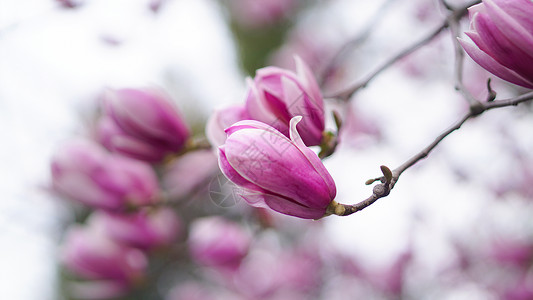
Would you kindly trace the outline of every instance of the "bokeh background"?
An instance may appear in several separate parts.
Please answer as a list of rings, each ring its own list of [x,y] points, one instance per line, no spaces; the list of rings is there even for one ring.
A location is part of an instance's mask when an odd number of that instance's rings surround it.
[[[69,206],[49,191],[49,159],[59,144],[77,135],[85,135],[94,117],[100,93],[106,88],[159,86],[170,94],[197,135],[203,134],[203,125],[214,109],[244,101],[246,90],[245,77],[253,75],[253,69],[272,64],[292,68],[292,56],[297,53],[310,64],[319,79],[325,78],[324,90],[331,93],[363,77],[383,62],[440,25],[446,12],[436,1],[372,1],[336,0],[308,1],[281,17],[280,21],[239,19],[235,1],[194,0],[97,0],[72,2],[73,8],[58,0],[0,0],[0,164],[0,296],[5,299],[60,299],[60,271],[57,258],[60,243],[66,227],[74,220]],[[489,268],[454,273],[442,283],[443,272],[460,264],[463,255],[476,258],[484,265],[495,243],[532,242],[533,224],[530,218],[533,176],[527,166],[532,164],[533,137],[529,134],[533,121],[528,104],[489,112],[469,122],[440,145],[430,157],[406,172],[390,195],[364,211],[348,217],[329,217],[321,222],[323,236],[332,247],[371,270],[385,269],[409,248],[414,258],[404,281],[411,295],[437,299],[498,299],[482,274],[507,277]],[[338,151],[324,162],[337,184],[339,202],[350,204],[364,199],[372,192],[364,181],[379,175],[379,165],[395,167],[420,150],[469,108],[454,88],[452,35],[445,31],[427,46],[395,64],[355,95],[348,105],[329,101],[329,108],[341,111],[345,119],[345,127]],[[466,58],[465,85],[477,97],[484,100],[486,79],[491,76]],[[333,73],[324,75],[324,69],[343,44],[358,37],[359,41],[344,52]],[[524,91],[493,78],[493,87],[500,97],[508,97]],[[289,225],[310,222],[281,216]],[[331,299],[345,299],[342,294],[333,293]]]

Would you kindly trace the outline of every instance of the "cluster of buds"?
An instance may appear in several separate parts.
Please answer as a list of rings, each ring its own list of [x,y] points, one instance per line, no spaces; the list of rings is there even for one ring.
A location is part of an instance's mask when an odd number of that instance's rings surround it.
[[[62,248],[62,261],[66,269],[75,276],[86,280],[71,286],[76,296],[86,298],[110,298],[122,295],[142,283],[147,269],[150,254],[163,248],[168,248],[178,237],[183,223],[173,209],[162,206],[163,192],[160,187],[157,165],[168,156],[176,155],[182,151],[189,137],[189,129],[168,96],[154,89],[122,89],[106,91],[102,103],[102,114],[97,121],[95,141],[89,138],[72,140],[61,147],[54,155],[51,163],[52,185],[54,191],[84,206],[91,214],[82,224],[77,224],[68,230]],[[190,185],[195,185],[191,181],[198,177],[188,176]],[[166,181],[179,180],[172,177]],[[183,186],[184,190],[191,187]]]

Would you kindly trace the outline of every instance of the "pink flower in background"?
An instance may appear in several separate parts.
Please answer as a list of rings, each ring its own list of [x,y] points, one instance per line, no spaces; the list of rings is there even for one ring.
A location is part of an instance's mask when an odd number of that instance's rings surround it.
[[[229,0],[229,6],[234,18],[240,25],[254,28],[268,26],[278,22],[284,19],[294,11],[297,5],[298,0]]]
[[[254,80],[249,79],[249,90],[246,102],[246,109],[251,119],[260,121],[266,123],[275,128],[287,136],[289,135],[289,123],[292,117],[297,116],[303,116],[303,121],[297,126],[304,142],[307,146],[320,145],[322,138],[322,133],[325,127],[324,108],[323,98],[317,83],[311,71],[307,66],[300,58],[296,57],[297,74],[287,70],[275,67],[268,67],[257,70]]]
[[[504,240],[495,240],[492,244],[489,250],[489,258],[500,264],[514,265],[520,267],[528,268],[530,264],[533,260],[533,243],[529,241],[522,241],[510,239],[506,239]]]
[[[225,144],[219,148],[219,166],[226,177],[242,189],[239,194],[245,201],[254,206],[267,207],[284,214],[309,219],[317,219],[323,217],[330,202],[336,197],[336,187],[334,181],[316,154],[310,149],[305,146],[296,129],[297,124],[302,117],[294,117],[290,124],[291,140],[272,127],[260,122],[251,120],[238,122],[226,130],[228,137]]]
[[[161,208],[156,210],[144,211],[126,214],[122,214],[102,212],[95,212],[90,218],[90,222],[94,222],[98,223],[103,227],[110,238],[119,243],[144,250],[148,250],[163,246],[168,245],[175,241],[181,228],[181,224],[175,212],[169,208]]]
[[[512,83],[528,88],[533,88],[533,2],[529,0],[484,0],[483,3],[474,6],[469,9],[471,21],[470,31],[466,33],[476,45],[460,40],[463,47],[473,60],[493,74]]]
[[[55,190],[71,198],[91,207],[112,210],[122,210],[132,207],[154,203],[159,192],[156,175],[151,167],[143,162],[108,153],[99,145],[86,140],[75,140],[65,145],[56,152],[51,162],[52,183]]]
[[[210,143],[213,147],[217,147],[225,143],[226,137],[225,129],[229,127],[233,124],[239,121],[243,120],[250,119],[246,110],[243,106],[236,105],[216,110],[210,117],[206,125],[206,136]]]
[[[203,265],[215,267],[223,267],[231,269],[236,269],[248,252],[249,247],[251,240],[250,234],[237,224],[221,217],[214,216],[212,217],[207,217],[195,220],[190,229],[188,244],[191,255],[196,262]]]
[[[81,279],[90,280],[85,288],[78,286],[78,291],[88,293],[94,292],[98,294],[106,293],[115,294],[125,293],[131,287],[140,281],[144,275],[147,264],[146,256],[139,250],[117,243],[108,237],[103,228],[89,224],[89,227],[76,226],[69,229],[62,247],[61,259],[66,269]],[[101,289],[93,289],[95,284]]]
[[[218,299],[213,296],[211,291],[210,291],[208,286],[199,282],[188,281],[180,284],[172,288],[169,293],[165,299],[168,300],[211,300]]]
[[[112,151],[134,158],[151,162],[157,162],[163,159],[166,155],[179,152],[183,149],[189,136],[189,129],[168,96],[159,91],[146,89],[122,89],[107,91],[104,95],[104,116],[101,120],[98,129],[99,139],[104,146]]]
[[[211,149],[207,149],[187,153],[181,156],[167,165],[163,173],[162,180],[162,184],[166,193],[170,199],[175,199],[182,200],[193,195],[201,189],[206,189],[206,185],[218,172],[218,167],[216,154]]]

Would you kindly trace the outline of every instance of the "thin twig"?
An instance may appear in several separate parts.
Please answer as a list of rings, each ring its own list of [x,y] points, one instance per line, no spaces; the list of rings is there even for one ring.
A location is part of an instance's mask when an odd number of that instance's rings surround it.
[[[472,109],[460,119],[434,139],[430,144],[392,171],[392,178],[388,179],[384,176],[369,180],[368,184],[378,180],[382,182],[374,186],[372,195],[366,199],[356,204],[352,205],[341,204],[334,202],[328,210],[330,213],[342,216],[350,215],[371,205],[381,198],[387,197],[398,181],[401,174],[414,165],[425,158],[448,136],[453,132],[459,129],[467,121],[492,109],[519,105],[520,103],[533,100],[533,91],[525,94],[512,98],[483,103],[480,102],[476,109]]]
[[[350,86],[339,92],[330,95],[326,95],[326,98],[335,98],[344,101],[348,101],[355,92],[362,88],[367,86],[373,79],[383,71],[387,69],[399,60],[415,51],[431,41],[441,33],[444,29],[448,28],[451,20],[457,20],[466,15],[470,6],[480,3],[480,0],[476,0],[451,12],[439,27],[420,40],[414,43],[384,63],[374,71],[368,75],[365,79]]]
[[[463,16],[458,16],[449,18],[449,25],[452,41],[454,47],[455,57],[454,67],[455,89],[460,93],[470,106],[477,106],[479,103],[466,88],[463,81],[464,59],[464,51],[457,38],[460,34],[460,21]],[[445,8],[453,12],[454,8],[447,3],[445,0],[440,1]]]

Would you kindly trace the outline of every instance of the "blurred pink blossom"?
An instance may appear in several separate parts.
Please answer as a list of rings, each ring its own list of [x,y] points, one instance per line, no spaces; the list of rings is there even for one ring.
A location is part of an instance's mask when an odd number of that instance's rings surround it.
[[[121,89],[106,91],[103,96],[104,116],[101,120],[98,127],[98,136],[100,141],[104,146],[112,151],[134,158],[151,162],[161,161],[166,155],[176,153],[183,149],[189,136],[189,129],[170,98],[161,91],[153,89]]]
[[[181,200],[195,193],[197,189],[204,188],[208,181],[214,177],[218,172],[217,156],[212,152],[214,151],[206,149],[186,153],[173,161],[166,166],[162,178],[162,184],[169,198]]]
[[[188,243],[190,253],[194,260],[202,265],[213,267],[218,267],[231,270],[236,269],[248,252],[249,247],[251,240],[250,234],[236,223],[217,216],[196,219],[192,224],[190,230]]]
[[[66,235],[61,254],[61,260],[64,264],[65,268],[80,278],[87,280],[91,283],[96,284],[100,289],[93,290],[97,295],[106,292],[123,293],[142,279],[147,265],[147,260],[144,254],[139,250],[117,243],[108,237],[101,226],[96,226],[90,223],[88,227],[75,226],[70,228]],[[92,293],[92,289],[87,286],[77,286],[80,292],[84,290],[88,293]]]
[[[91,207],[117,211],[137,206],[147,205],[156,202],[159,191],[156,175],[151,167],[143,162],[108,153],[98,144],[85,140],[73,140],[60,148],[53,157],[51,165],[52,183],[55,190],[71,198]]]
[[[181,228],[180,220],[174,211],[170,208],[160,208],[155,210],[142,211],[131,213],[119,213],[95,212],[90,218],[90,222],[96,222],[101,224],[110,238],[119,243],[144,250],[148,250],[168,245],[175,241]]]
[[[293,13],[297,6],[299,0],[229,0],[229,7],[234,19],[242,26],[254,28],[269,26],[279,22],[283,20]]]
[[[250,119],[246,110],[244,106],[235,105],[220,109],[219,109],[212,113],[206,125],[206,136],[210,143],[214,148],[224,144],[226,137],[225,129],[229,127],[235,123],[242,120]]]

